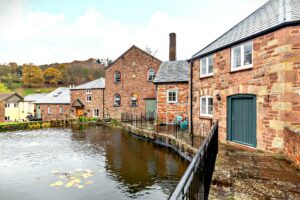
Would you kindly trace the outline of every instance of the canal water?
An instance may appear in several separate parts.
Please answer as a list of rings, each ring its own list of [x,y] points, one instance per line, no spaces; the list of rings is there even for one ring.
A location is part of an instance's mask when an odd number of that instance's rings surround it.
[[[174,188],[183,174],[187,167],[188,163],[172,151],[147,141],[141,140],[121,130],[106,127],[94,126],[86,128],[46,129],[23,131],[0,133],[0,200],[83,200],[148,199],[166,199]]]

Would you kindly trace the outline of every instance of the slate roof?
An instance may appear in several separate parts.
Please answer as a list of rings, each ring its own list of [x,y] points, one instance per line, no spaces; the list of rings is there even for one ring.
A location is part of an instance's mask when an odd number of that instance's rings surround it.
[[[75,90],[88,89],[101,89],[105,88],[105,80],[104,78],[100,78],[95,80],[94,80],[90,82],[77,86],[73,88],[71,88],[71,90]]]
[[[187,61],[183,60],[179,61],[169,61],[163,62],[160,66],[157,74],[155,78],[154,83],[158,84],[159,83],[165,83],[184,82],[188,82],[189,80],[189,65]]]
[[[274,29],[290,24],[296,23],[300,23],[300,0],[270,0],[262,6],[251,14],[220,37],[200,51],[191,57],[194,58],[204,56],[217,51],[258,36],[267,32],[270,30]]]
[[[33,93],[35,94],[30,94],[24,97],[24,101],[27,102],[34,102],[39,100],[47,95],[49,93]]]
[[[52,92],[48,94],[39,100],[34,103],[39,104],[70,104],[70,89],[66,87],[60,87],[58,88]]]
[[[0,101],[6,100],[11,97],[11,96],[16,95],[22,99],[24,98],[18,94],[14,92],[2,92],[4,93],[0,93]]]

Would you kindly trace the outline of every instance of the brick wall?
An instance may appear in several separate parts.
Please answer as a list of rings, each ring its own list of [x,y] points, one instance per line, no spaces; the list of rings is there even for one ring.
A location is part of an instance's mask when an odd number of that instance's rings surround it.
[[[103,89],[92,89],[91,92],[91,94],[88,94],[88,95],[92,97],[92,101],[90,102],[86,102],[86,95],[87,97],[86,90],[71,90],[71,106],[76,99],[78,99],[85,105],[84,108],[84,113],[86,113],[87,117],[94,117],[94,109],[99,109],[99,117],[102,118],[103,118]],[[76,112],[76,108],[72,107],[72,109],[74,112],[74,113]]]
[[[1,101],[0,104],[0,122],[5,122],[5,101]]]
[[[288,129],[290,128],[285,128],[284,131],[284,153],[294,162],[300,167],[300,134],[299,130],[298,132]]]
[[[226,140],[227,132],[227,97],[236,94],[251,94],[256,95],[257,107],[257,148],[269,151],[283,150],[283,127],[284,123],[289,122],[299,121],[300,112],[299,87],[300,45],[300,26],[289,27],[264,35],[253,40],[253,69],[235,72],[230,72],[231,68],[231,49],[229,48],[220,51],[213,54],[214,60],[214,73],[213,77],[205,78],[200,78],[199,74],[200,64],[199,59],[194,61],[193,74],[193,121],[195,124],[204,122],[209,123],[209,119],[200,117],[200,104],[199,100],[201,96],[208,95],[213,96],[214,104],[214,109],[213,118],[219,120],[219,136],[221,140]],[[221,100],[217,101],[216,94],[220,94]],[[194,126],[195,133],[197,133],[197,125]]]
[[[74,114],[72,113],[70,113],[70,105],[62,104],[61,105],[55,104],[44,104],[40,105],[40,106],[42,118],[43,121],[58,120],[66,119],[67,118],[74,117]],[[62,105],[63,109],[63,113],[61,114],[59,113],[59,109]],[[51,107],[51,114],[49,114],[47,113],[48,109],[48,107]]]
[[[158,84],[157,87],[157,116],[160,122],[168,123],[173,122],[175,117],[178,115],[182,116],[185,115],[188,117],[189,111],[189,105],[188,101],[189,87],[188,83],[177,83],[175,84]],[[176,103],[167,103],[167,90],[171,90],[169,89],[176,89],[178,92],[178,102]]]
[[[152,68],[157,72],[161,62],[157,59],[136,47],[134,45],[124,54],[118,59],[106,70],[106,74],[105,78],[106,82],[105,97],[105,111],[113,118],[121,118],[121,112],[139,112],[145,112],[145,98],[156,98],[155,87],[154,83],[148,81],[147,77],[147,73],[150,68]],[[138,107],[130,107],[130,97],[135,93],[138,97]],[[118,93],[121,97],[121,107],[114,107],[114,95]],[[121,71],[121,83],[117,84],[114,83],[114,71]]]

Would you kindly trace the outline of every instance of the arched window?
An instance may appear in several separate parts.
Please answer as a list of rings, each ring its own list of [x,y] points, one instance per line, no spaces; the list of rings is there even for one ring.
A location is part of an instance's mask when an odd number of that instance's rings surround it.
[[[121,81],[121,75],[120,71],[115,71],[114,74],[114,83],[120,83]]]
[[[136,94],[132,94],[134,95],[131,95],[130,100],[130,106],[133,107],[137,107],[138,105],[138,96]]]
[[[154,81],[155,77],[156,73],[155,75],[155,70],[151,68],[151,69],[148,70],[148,81]]]
[[[114,106],[118,107],[121,106],[121,96],[119,94],[115,94],[114,97]]]

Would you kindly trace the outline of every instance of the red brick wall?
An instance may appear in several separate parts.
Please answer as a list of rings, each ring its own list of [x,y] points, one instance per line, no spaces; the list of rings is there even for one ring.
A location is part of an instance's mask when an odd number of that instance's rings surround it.
[[[284,132],[284,151],[285,155],[286,155],[294,162],[300,167],[300,133],[297,133],[292,131],[288,129],[285,129]]]
[[[5,122],[5,101],[1,101],[0,104],[0,122]]]
[[[157,87],[157,116],[160,122],[169,123],[174,122],[174,118],[178,115],[182,116],[185,115],[188,117],[189,113],[189,105],[188,101],[189,87],[188,83],[177,83],[175,84],[158,84]],[[171,90],[169,89],[177,89],[178,93],[178,102],[176,103],[167,103],[167,90]]]
[[[87,117],[94,117],[94,109],[99,109],[99,117],[102,118],[103,118],[103,89],[92,89],[91,92],[91,94],[86,94],[86,90],[71,90],[71,106],[76,99],[78,99],[85,105],[84,109],[84,113],[88,114],[87,115]],[[92,97],[92,101],[90,102],[86,102],[86,96],[88,95]],[[74,112],[75,114],[76,108],[72,107],[72,109]]]
[[[219,120],[219,136],[221,140],[226,140],[227,133],[227,97],[236,94],[252,94],[256,95],[257,107],[257,148],[269,151],[276,151],[283,148],[283,129],[284,123],[299,121],[300,112],[299,85],[300,47],[300,26],[281,29],[254,39],[253,42],[253,68],[245,71],[231,72],[231,49],[228,48],[213,54],[214,60],[214,76],[207,78],[200,78],[199,74],[200,64],[199,59],[194,61],[193,74],[193,122],[196,124],[205,122],[209,123],[208,119],[200,117],[200,104],[199,100],[201,96],[208,95],[213,96],[214,104],[214,109],[213,118]],[[218,93],[222,96],[220,102],[215,98]],[[194,126],[195,133],[197,133],[197,125]]]
[[[105,79],[106,81],[105,98],[105,111],[113,118],[120,118],[122,112],[139,112],[145,112],[145,98],[156,97],[155,86],[152,82],[148,82],[147,75],[148,69],[153,68],[157,72],[161,62],[150,55],[144,52],[136,47],[132,47],[119,59],[109,67],[106,71]],[[130,98],[132,94],[136,94],[138,97],[138,107],[130,107]],[[121,97],[121,107],[114,107],[114,95],[118,93]],[[121,83],[117,84],[114,83],[114,72],[118,70],[121,72]]]
[[[67,119],[65,118],[70,118],[74,117],[72,113],[70,113],[70,105],[64,105],[66,104],[61,105],[55,104],[44,104],[40,105],[40,106],[42,118],[43,121],[58,120]],[[59,113],[59,109],[62,105],[63,109],[63,113],[61,114]],[[47,110],[50,105],[51,109],[51,114],[48,114],[47,111],[49,110]]]

